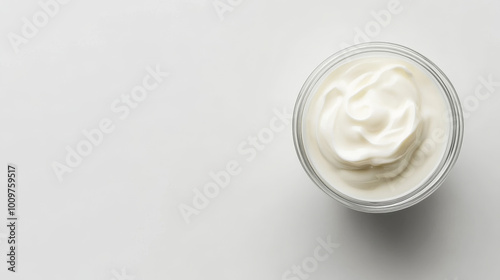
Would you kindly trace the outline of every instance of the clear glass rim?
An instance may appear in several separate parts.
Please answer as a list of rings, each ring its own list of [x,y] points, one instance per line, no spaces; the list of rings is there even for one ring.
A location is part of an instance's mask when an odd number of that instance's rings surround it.
[[[370,42],[355,45],[344,49],[330,56],[314,69],[305,82],[301,89],[295,104],[292,123],[293,136],[296,152],[303,167],[308,175],[322,191],[351,209],[372,213],[381,213],[397,211],[411,206],[423,200],[435,191],[444,181],[458,158],[462,144],[464,129],[464,122],[462,109],[458,95],[449,79],[434,63],[421,54],[411,49],[401,45],[385,42]],[[346,195],[329,187],[316,172],[308,158],[304,145],[302,132],[303,128],[303,114],[307,100],[318,82],[333,67],[353,56],[368,53],[382,53],[399,55],[411,60],[421,66],[437,81],[446,97],[451,111],[450,126],[450,135],[444,155],[438,167],[424,183],[406,195],[389,200],[375,202],[356,199]]]

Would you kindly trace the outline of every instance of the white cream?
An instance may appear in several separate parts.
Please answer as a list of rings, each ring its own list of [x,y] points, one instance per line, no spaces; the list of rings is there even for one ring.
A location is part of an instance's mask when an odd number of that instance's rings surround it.
[[[304,129],[304,136],[308,157],[319,175],[333,188],[345,194],[358,199],[373,201],[389,200],[402,195],[417,187],[437,167],[444,153],[448,133],[447,124],[443,115],[448,108],[441,90],[422,68],[414,63],[395,56],[386,55],[356,58],[332,69],[320,83],[306,107],[305,113],[306,125]]]

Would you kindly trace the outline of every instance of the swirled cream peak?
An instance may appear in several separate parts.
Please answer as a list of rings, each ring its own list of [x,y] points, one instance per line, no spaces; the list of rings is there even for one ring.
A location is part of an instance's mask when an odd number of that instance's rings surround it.
[[[449,130],[448,125],[443,115],[448,109],[445,97],[439,85],[420,65],[410,59],[388,54],[371,54],[352,57],[330,68],[317,83],[305,105],[303,135],[307,156],[315,171],[328,186],[336,191],[362,200],[379,201],[395,198],[411,191],[420,185],[438,166],[444,154]],[[443,139],[431,142],[433,135],[442,135]]]
[[[423,123],[420,113],[420,93],[411,73],[406,67],[396,64],[383,65],[362,63],[353,65],[340,74],[329,86],[325,92],[320,106],[317,130],[317,139],[320,150],[324,157],[332,164],[343,169],[348,180],[353,180],[363,183],[397,176],[408,164],[409,158],[420,143],[421,139],[420,134]],[[355,170],[355,174],[348,174],[348,170]]]

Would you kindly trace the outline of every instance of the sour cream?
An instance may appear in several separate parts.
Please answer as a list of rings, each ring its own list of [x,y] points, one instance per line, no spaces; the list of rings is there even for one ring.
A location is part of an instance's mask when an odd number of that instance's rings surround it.
[[[418,187],[439,165],[444,155],[449,135],[449,124],[444,117],[449,109],[446,99],[438,83],[419,65],[409,59],[387,54],[372,54],[352,58],[331,68],[317,84],[304,108],[304,126],[303,137],[308,159],[317,174],[329,187],[342,194],[356,199],[368,201],[384,201],[403,196]]]

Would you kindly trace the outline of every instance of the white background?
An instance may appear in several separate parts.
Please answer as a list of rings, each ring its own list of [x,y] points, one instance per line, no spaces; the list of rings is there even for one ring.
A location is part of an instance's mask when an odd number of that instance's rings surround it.
[[[38,1],[0,0],[0,148],[0,214],[0,279],[75,279],[114,280],[129,279],[281,279],[286,271],[312,255],[320,237],[340,244],[310,275],[308,279],[449,279],[500,279],[500,218],[499,126],[500,86],[494,87],[482,101],[473,96],[481,78],[500,81],[500,1],[400,1],[400,13],[393,13],[387,26],[373,25],[375,13],[386,10],[389,0],[369,1],[220,1],[234,7],[219,15],[211,0],[169,1],[148,0],[72,1],[61,8],[32,38],[26,38],[17,53],[9,39],[11,32],[22,36],[23,16],[33,22],[32,16],[42,9]],[[357,31],[370,27],[370,40],[390,41],[415,49],[434,61],[450,78],[463,101],[467,116],[463,149],[457,163],[444,185],[428,199],[409,209],[392,214],[370,215],[346,209],[316,188],[301,167],[294,150],[290,124],[250,160],[237,147],[266,128],[277,110],[291,112],[300,87],[313,69],[328,56],[339,50],[342,43],[353,44]],[[7,248],[6,207],[6,173],[8,162],[18,165],[18,273],[8,272],[4,258]],[[223,170],[232,159],[240,164],[241,173],[231,177],[231,183],[187,224],[179,212],[180,204],[192,205],[193,191],[211,181],[210,172]],[[74,147],[85,139],[81,130],[96,129],[103,118],[111,119],[116,128],[59,183],[52,166],[54,162],[65,163],[66,146]],[[147,67],[157,65],[171,75],[123,120],[111,110],[111,104],[143,81]]]

